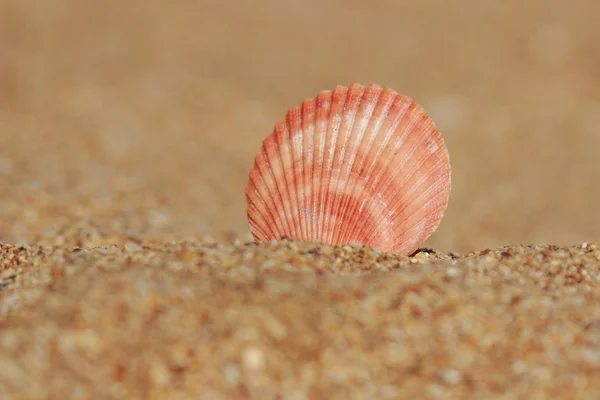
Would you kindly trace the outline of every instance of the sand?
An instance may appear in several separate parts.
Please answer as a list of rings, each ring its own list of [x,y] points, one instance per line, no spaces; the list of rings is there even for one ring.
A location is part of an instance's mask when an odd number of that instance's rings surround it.
[[[33,7],[19,0],[0,1],[0,399],[92,398],[217,399],[458,398],[600,398],[600,249],[599,185],[600,107],[598,1],[580,0],[570,3],[544,0],[495,2],[468,0],[458,6],[445,1],[330,1],[184,2],[172,7],[161,1],[111,0],[96,4],[71,0],[51,0]],[[291,241],[254,244],[248,230],[243,190],[260,142],[289,108],[323,89],[356,81],[388,86],[412,97],[432,115],[448,146],[453,171],[450,204],[437,232],[412,257],[387,254],[359,245],[337,246]]]
[[[599,392],[600,346],[600,249],[588,243],[577,247],[509,247],[464,255],[421,252],[412,257],[390,255],[357,245],[338,247],[291,242],[261,244],[184,242],[67,249],[2,247],[2,334],[0,342],[0,366],[3,398],[127,398],[290,398],[297,399],[320,398],[596,398]]]

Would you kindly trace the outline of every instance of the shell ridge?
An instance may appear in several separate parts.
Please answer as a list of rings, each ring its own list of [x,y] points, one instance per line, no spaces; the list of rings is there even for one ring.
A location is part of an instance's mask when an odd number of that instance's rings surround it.
[[[338,86],[332,94],[332,106],[327,130],[326,145],[326,153],[328,162],[326,169],[330,175],[326,178],[327,186],[323,193],[322,205],[320,221],[320,231],[319,236],[324,242],[329,236],[331,219],[329,210],[332,206],[332,198],[331,193],[333,176],[338,173],[334,168],[335,158],[338,139],[342,121],[342,117],[347,99],[348,95],[348,89]],[[334,178],[338,178],[337,174]]]
[[[426,130],[420,131],[422,137],[426,138],[421,141],[415,142],[410,151],[410,157],[407,157],[407,161],[402,164],[403,179],[399,181],[391,196],[396,196],[405,189],[408,190],[403,193],[403,197],[410,197],[415,190],[423,185],[435,172],[439,164],[444,162],[433,154],[418,151],[423,148],[428,141],[427,139],[433,137],[429,134],[435,130],[435,127],[428,126]],[[419,156],[415,156],[416,152]]]
[[[418,128],[417,120],[409,113],[402,118],[408,118],[408,123],[401,131],[398,142],[394,147],[395,150],[389,159],[387,165],[381,169],[377,186],[373,190],[379,192],[384,193],[386,198],[393,198],[400,193],[403,185],[397,181],[399,176],[403,176],[406,172],[405,166],[407,162],[411,160],[416,147],[411,144],[417,139],[413,134],[417,126]],[[369,236],[370,239],[377,232],[373,232]],[[412,102],[407,111],[411,111]],[[386,189],[393,187],[391,192]]]
[[[267,235],[270,233],[276,235],[280,234],[275,229],[275,231],[270,227],[276,227],[276,221],[271,215],[264,203],[263,199],[260,196],[259,190],[255,187],[253,187],[250,194],[247,190],[246,197],[248,204],[248,213],[249,223],[252,219],[254,223],[250,223],[250,229],[259,229]],[[263,218],[257,219],[253,217],[250,219],[251,215],[258,214]],[[250,213],[251,207],[254,211],[254,213]],[[268,224],[271,220],[272,224]],[[260,206],[256,205],[260,203]]]
[[[383,190],[392,186],[392,191],[385,197],[398,199],[393,203],[388,205],[388,212],[387,221],[382,228],[386,230],[393,224],[400,225],[404,220],[398,221],[390,216],[397,215],[405,211],[407,207],[412,206],[412,201],[406,202],[405,200],[411,196],[413,191],[421,184],[420,180],[425,181],[424,177],[429,176],[429,170],[421,174],[420,168],[424,166],[429,157],[423,157],[422,159],[414,160],[414,156],[417,146],[411,146],[410,157],[407,154],[406,159],[413,161],[410,169],[405,168],[407,161],[403,160],[401,163],[387,179],[380,189]],[[411,188],[406,189],[408,183],[410,183],[415,177],[421,175]],[[404,176],[403,180],[399,183],[397,177],[400,175]],[[398,204],[405,204],[402,209],[398,209]],[[371,237],[377,233],[372,232]]]
[[[363,139],[364,132],[361,121],[365,119],[364,111],[368,112],[367,97],[369,88],[365,88],[365,90],[361,93],[355,108],[353,110],[352,120],[348,127],[347,142],[345,148],[345,154],[347,154],[342,162],[343,173],[340,179],[342,185],[341,190],[336,190],[338,200],[336,210],[333,214],[335,215],[338,228],[334,230],[335,233],[332,239],[335,243],[340,243],[348,227],[345,223],[342,226],[342,222],[346,222],[345,209],[351,197],[350,193],[350,189],[359,177],[354,177],[353,171],[357,153],[358,153]]]
[[[337,159],[338,163],[333,169],[338,171],[339,176],[336,182],[336,185],[332,193],[334,194],[334,202],[332,205],[332,212],[328,214],[335,220],[329,223],[330,230],[327,240],[333,243],[338,243],[341,220],[339,217],[339,211],[343,197],[340,195],[344,190],[350,170],[346,167],[346,155],[351,137],[358,110],[365,88],[353,85],[349,88],[342,116],[342,122],[340,128],[340,132],[344,132],[344,138],[341,149],[336,147],[340,155]]]
[[[378,221],[381,215],[384,215],[378,207],[372,207],[370,212],[366,212],[366,210],[360,213],[350,213],[344,218],[340,218],[345,224],[344,226],[345,236],[340,238],[339,243],[353,242],[355,241],[367,244],[359,233],[359,230],[354,229],[351,231],[352,227],[356,227],[359,224],[368,230],[379,224],[375,222],[370,224],[364,224],[364,220],[374,221]],[[348,194],[342,194],[342,197],[346,199],[347,203],[350,203],[351,208],[355,209],[365,203],[369,203],[375,200],[369,194],[365,195],[365,199],[361,201],[359,197]],[[366,180],[361,176],[357,176],[353,172],[350,178],[349,176],[349,181],[353,180],[361,193],[368,193],[368,190],[366,186]]]
[[[286,143],[286,147],[281,147],[281,160],[288,163],[285,167],[286,172],[285,177],[290,200],[290,210],[292,214],[292,225],[294,228],[294,238],[302,240],[302,224],[300,221],[300,211],[298,195],[296,189],[298,186],[298,175],[296,171],[297,166],[296,161],[296,141],[291,130],[290,121],[291,114],[298,112],[299,107],[293,107],[286,115],[284,126],[285,126],[284,134],[282,135],[281,140]]]
[[[428,205],[430,200],[435,200],[436,196],[433,195],[438,191],[442,191],[443,186],[439,184],[447,179],[447,175],[442,173],[436,174],[435,172],[439,170],[439,165],[436,165],[429,170],[430,174],[426,177],[431,177],[436,176],[435,180],[428,185],[423,187],[421,191],[412,196],[410,201],[406,203],[405,202],[406,206],[402,209],[397,211],[397,213],[405,214],[406,209],[416,201],[421,199],[425,196],[429,196],[428,200],[420,207],[414,207],[412,213],[404,216],[406,217],[400,221],[400,225],[405,222],[409,220],[416,212],[425,207],[426,203]],[[395,204],[398,206],[403,204],[399,202]]]
[[[350,201],[350,199],[355,200],[354,193],[358,180],[364,180],[357,169],[363,161],[363,157],[366,152],[364,148],[364,141],[371,123],[371,121],[381,89],[374,85],[371,85],[364,90],[362,94],[356,110],[356,114],[350,134],[349,153],[349,159],[344,163],[348,172],[342,191],[343,196],[340,205],[339,212],[335,214],[339,216],[339,220],[345,222],[349,220],[348,209],[350,204],[356,204],[356,201]],[[344,223],[343,227],[338,230],[337,241],[343,242],[351,229],[350,224]],[[372,97],[377,96],[377,101]],[[360,186],[365,186],[362,182]]]
[[[369,190],[371,194],[363,203],[357,212],[362,215],[370,206],[371,201],[380,200],[373,197],[374,191],[378,184],[379,178],[379,170],[386,170],[380,164],[387,165],[392,155],[388,153],[385,158],[381,159],[385,149],[389,146],[399,124],[405,113],[408,108],[405,97],[391,90],[387,90],[391,97],[391,100],[387,107],[385,114],[382,117],[382,125],[380,129],[383,129],[383,138],[380,142],[379,147],[373,156],[368,160],[371,162],[367,174],[367,180],[371,184],[366,186],[366,190]],[[358,232],[356,232],[356,237],[365,237],[368,235],[364,231],[366,227],[357,223]],[[394,105],[398,103],[406,107],[401,107],[395,110]]]
[[[249,227],[251,232],[254,236],[258,236],[262,239],[267,236],[267,235],[262,227],[262,222],[266,222],[268,220],[264,220],[261,222],[256,220],[255,216],[253,215],[258,214],[261,218],[263,214],[257,213],[256,208],[252,205],[248,206],[247,214]]]
[[[263,142],[263,152],[259,155],[263,157],[256,157],[255,162],[255,167],[254,171],[258,171],[256,175],[251,173],[249,177],[252,182],[253,186],[259,193],[265,204],[269,217],[275,222],[274,233],[281,236],[286,229],[285,218],[282,219],[277,210],[283,211],[282,207],[277,204],[278,200],[281,204],[282,200],[280,194],[279,194],[275,177],[271,168],[267,167],[271,165],[269,161],[269,155],[267,151],[268,141]],[[275,207],[269,207],[268,204],[267,198],[274,202]],[[256,182],[255,179],[258,179],[257,175],[266,177],[260,182]],[[266,197],[261,194],[266,191],[268,196]],[[267,177],[264,175],[270,175]]]
[[[304,135],[301,124],[302,112],[302,106],[291,109],[286,116],[288,141],[289,141],[291,153],[291,169],[287,169],[292,178],[291,180],[292,184],[288,188],[291,198],[296,201],[292,208],[297,232],[296,234],[298,239],[305,240],[305,227],[306,223],[305,218],[302,218],[302,213],[305,209],[303,192],[304,186],[303,142],[302,138]]]
[[[315,158],[314,153],[314,144],[316,131],[315,122],[315,110],[316,99],[308,99],[303,102],[302,110],[301,125],[304,140],[303,149],[305,155],[302,160],[304,165],[303,183],[304,191],[304,204],[305,208],[302,214],[305,227],[305,240],[313,240],[312,218],[313,198],[313,179]]]
[[[377,226],[376,221],[383,213],[374,212],[369,214],[367,213],[361,216],[361,224],[371,227]],[[360,201],[360,199],[350,198],[348,194],[341,193],[339,194],[335,194],[343,199],[348,198],[349,203]],[[348,220],[343,222],[348,224],[351,223],[353,219],[358,218],[358,215],[350,215]],[[329,209],[328,212],[333,212],[333,209]],[[337,244],[341,244],[338,241]],[[369,243],[364,243],[367,244]]]
[[[399,169],[392,172],[392,176],[386,175],[396,159],[406,141],[408,135],[407,128],[412,125],[402,127],[401,123],[408,117],[411,122],[410,115],[411,107],[413,103],[412,99],[407,98],[399,95],[397,99],[403,106],[394,118],[389,134],[390,141],[385,148],[392,147],[383,160],[374,166],[373,177],[370,181],[371,182],[370,189],[371,193],[383,193],[383,189],[390,185]],[[373,234],[365,231],[366,227],[361,227],[359,234],[371,241]],[[366,207],[369,213],[371,211],[372,203],[368,203]],[[390,206],[386,203],[386,210]]]
[[[313,170],[313,178],[311,182],[313,197],[313,207],[311,211],[312,235],[311,239],[316,241],[320,236],[320,226],[321,194],[323,186],[323,173],[325,161],[325,155],[327,135],[327,121],[329,117],[331,109],[331,91],[321,92],[317,97],[315,108],[315,149],[317,153],[315,159],[315,163],[317,170]]]
[[[327,213],[331,199],[329,195],[333,173],[333,160],[335,147],[337,144],[337,135],[341,121],[341,116],[348,91],[344,87],[337,86],[331,94],[331,108],[328,115],[324,142],[323,163],[323,167],[321,175],[321,199],[319,209],[319,228],[318,235],[322,241],[329,231],[327,225],[329,221],[329,217]],[[323,177],[323,172],[327,171],[327,176],[325,180]],[[325,159],[327,160],[325,165]]]
[[[385,142],[387,135],[387,131],[382,130],[389,115],[390,110],[394,100],[394,92],[377,87],[379,89],[377,98],[373,100],[375,104],[372,114],[369,117],[369,123],[365,130],[370,133],[366,134],[367,144],[360,152],[362,156],[356,170],[357,175],[361,177],[364,183],[358,193],[356,192],[357,186],[356,183],[352,189],[351,196],[355,197],[365,192],[368,186],[373,166],[377,159],[376,156],[379,152],[373,152],[373,146],[378,139]],[[353,238],[358,239],[361,229],[358,218],[354,218],[352,224],[348,225],[342,237],[342,241],[347,241]],[[343,220],[354,214],[360,213],[357,207],[363,208],[365,203],[369,202],[373,193],[369,193],[361,203],[354,202],[351,207],[347,208],[342,218]]]
[[[292,206],[293,197],[290,188],[291,184],[290,181],[294,178],[292,174],[286,173],[284,171],[290,171],[291,153],[288,140],[288,129],[286,123],[280,123],[275,130],[275,139],[279,149],[276,158],[273,162],[277,161],[281,170],[281,176],[277,184],[281,194],[289,229],[286,236],[293,237],[298,237],[299,233],[297,229],[298,226]],[[286,160],[288,164],[285,163]]]
[[[421,185],[420,187],[421,191],[411,196],[407,195],[403,197],[411,200],[404,202],[398,201],[391,205],[390,212],[394,215],[399,215],[403,218],[395,221],[395,229],[392,225],[391,229],[395,231],[401,226],[404,233],[402,236],[409,234],[415,223],[407,226],[406,227],[405,222],[410,221],[417,212],[427,209],[427,206],[431,200],[436,198],[435,194],[439,191],[439,187],[438,182],[442,181],[446,178],[445,174],[439,174],[435,181],[426,186]],[[429,177],[436,176],[435,172],[439,169],[439,165],[434,164],[423,177]],[[382,229],[389,230],[393,220],[389,219]],[[420,201],[424,203],[419,207],[412,207],[414,204]],[[421,178],[425,182],[427,179]],[[423,201],[424,197],[428,200]]]
[[[266,147],[266,156],[267,162],[270,168],[267,169],[274,187],[271,199],[275,201],[275,208],[274,212],[278,214],[283,230],[280,237],[293,235],[292,219],[289,207],[289,195],[287,191],[285,176],[283,179],[278,179],[285,174],[283,164],[281,161],[279,152],[277,152],[278,144],[276,131],[282,128],[276,125],[273,134],[265,141]],[[268,144],[272,144],[272,148]]]
[[[303,173],[304,181],[302,182],[304,190],[304,210],[302,214],[304,225],[304,240],[310,240],[312,229],[310,225],[310,212],[312,205],[312,182],[314,149],[312,142],[314,138],[314,126],[313,121],[307,123],[306,118],[306,114],[313,115],[310,111],[310,105],[314,100],[305,100],[303,104],[302,111],[301,128],[303,133],[302,137],[303,141],[302,146],[302,150],[305,155],[302,159],[304,174]],[[306,107],[309,111],[307,112]]]
[[[248,216],[249,224],[251,227],[252,234],[254,235],[258,242],[260,240],[266,240],[274,232],[270,231],[266,231],[261,227],[259,223],[250,211],[256,208],[249,207],[247,215]]]
[[[405,150],[404,159],[402,159],[392,175],[386,180],[387,184],[383,187],[388,187],[391,182],[394,182],[394,188],[390,197],[396,196],[409,186],[415,177],[419,175],[423,176],[424,174],[419,174],[421,169],[431,157],[428,155],[418,151],[420,146],[417,146],[422,142],[417,142]],[[408,195],[414,189],[414,185],[420,181],[415,182],[412,188],[407,188],[408,192],[404,192],[403,195]],[[402,180],[397,179],[401,174]]]
[[[325,148],[324,143],[327,133],[323,131],[327,128],[323,126],[322,117],[322,113],[324,108],[323,104],[328,104],[323,98],[325,96],[324,92],[320,92],[317,98],[315,106],[315,168],[313,171],[313,179],[311,183],[313,191],[313,208],[311,211],[311,222],[313,235],[310,240],[316,240],[319,236],[319,227],[318,223],[319,219],[319,210],[321,206],[321,185],[318,184],[323,181],[323,166],[325,155]]]
[[[412,238],[411,240],[418,243],[422,243],[430,237],[437,229],[437,227],[443,215],[443,205],[431,208],[430,204],[436,200],[435,196],[430,196],[423,204],[423,209],[429,209],[429,212],[434,216],[429,221],[422,219],[412,219],[415,214],[420,210],[418,209],[414,209],[412,214],[404,220],[406,221],[413,220],[411,224],[403,228],[404,234],[402,237],[408,236]],[[417,235],[410,235],[420,223],[424,223],[427,229],[423,230]],[[407,246],[402,247],[403,243],[396,244],[401,248],[405,248],[407,252],[412,252],[416,250],[419,245],[409,247]],[[425,196],[423,194],[418,196]]]
[[[410,220],[414,215],[425,207],[429,200],[428,196],[433,198],[432,194],[435,194],[438,190],[435,185],[430,185],[420,189],[425,189],[418,192],[416,192],[410,196],[406,196],[410,200],[403,202],[395,202],[390,208],[390,215],[397,215],[402,216],[402,219],[397,220],[397,226],[403,226],[404,231],[408,231],[409,226],[406,226],[404,223]],[[427,198],[424,204],[419,207],[410,207],[423,200],[423,198]],[[443,180],[443,177],[439,178]]]
[[[404,173],[402,179],[397,182],[398,187],[401,188],[405,187],[411,180],[413,178],[414,174],[418,172],[418,168],[424,160],[430,159],[432,153],[427,153],[421,150],[426,143],[431,142],[429,139],[432,137],[431,133],[435,130],[435,126],[429,125],[424,126],[418,123],[413,126],[409,135],[409,140],[405,142],[403,151],[404,155],[400,165],[405,172],[411,171],[409,173]]]
[[[335,147],[331,149],[332,153],[332,165],[331,170],[332,174],[331,178],[335,180],[333,188],[331,188],[332,181],[329,182],[328,197],[331,201],[326,208],[326,217],[328,218],[324,225],[327,230],[327,235],[325,239],[329,242],[336,243],[333,239],[337,226],[337,220],[334,211],[337,207],[339,200],[337,195],[340,182],[343,178],[342,164],[345,156],[346,145],[347,141],[348,105],[352,100],[352,95],[351,88],[349,88],[346,95],[344,104],[340,114],[340,122],[337,128]]]

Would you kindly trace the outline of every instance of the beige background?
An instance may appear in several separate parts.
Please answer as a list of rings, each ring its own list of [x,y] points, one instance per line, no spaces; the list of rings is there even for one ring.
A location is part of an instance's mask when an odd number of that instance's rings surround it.
[[[376,82],[412,97],[430,113],[445,136],[453,168],[453,188],[450,205],[440,227],[427,244],[439,250],[464,251],[517,243],[569,244],[600,239],[600,214],[596,205],[600,168],[596,160],[600,142],[600,3],[592,0],[468,1],[255,1],[251,2],[107,0],[102,2],[59,0],[31,3],[15,0],[0,1],[0,241],[91,246],[115,243],[124,233],[134,240],[152,237],[162,240],[197,238],[207,235],[248,238],[243,190],[256,152],[276,121],[304,98],[339,84]]]

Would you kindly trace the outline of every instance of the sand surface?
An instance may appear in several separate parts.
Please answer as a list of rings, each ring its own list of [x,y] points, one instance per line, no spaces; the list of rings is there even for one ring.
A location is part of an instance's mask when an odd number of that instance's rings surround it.
[[[464,1],[459,5],[445,1],[331,1],[181,2],[109,0],[100,3],[51,0],[33,6],[20,0],[0,1],[0,399],[90,398],[215,399],[458,398],[600,398],[600,249],[599,181],[600,99],[599,2],[590,0]],[[375,82],[411,96],[429,112],[444,135],[450,153],[453,187],[449,207],[438,230],[413,257],[389,255],[359,245],[335,247],[297,242],[253,244],[247,228],[244,188],[259,144],[288,109],[320,90],[354,82]]]

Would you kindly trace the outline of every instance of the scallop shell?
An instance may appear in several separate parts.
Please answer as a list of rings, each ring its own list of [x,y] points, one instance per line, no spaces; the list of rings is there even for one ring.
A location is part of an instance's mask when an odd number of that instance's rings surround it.
[[[248,217],[250,230],[256,242],[285,238],[310,241],[316,240],[335,245],[356,242],[391,253],[412,254],[435,231],[446,209],[451,189],[451,171],[448,154],[441,135],[426,112],[412,100],[392,90],[374,85],[353,84],[348,88],[337,85],[333,90],[320,92],[316,98],[306,100],[299,106],[290,110],[263,142],[262,150],[256,157],[245,192],[248,205]]]

